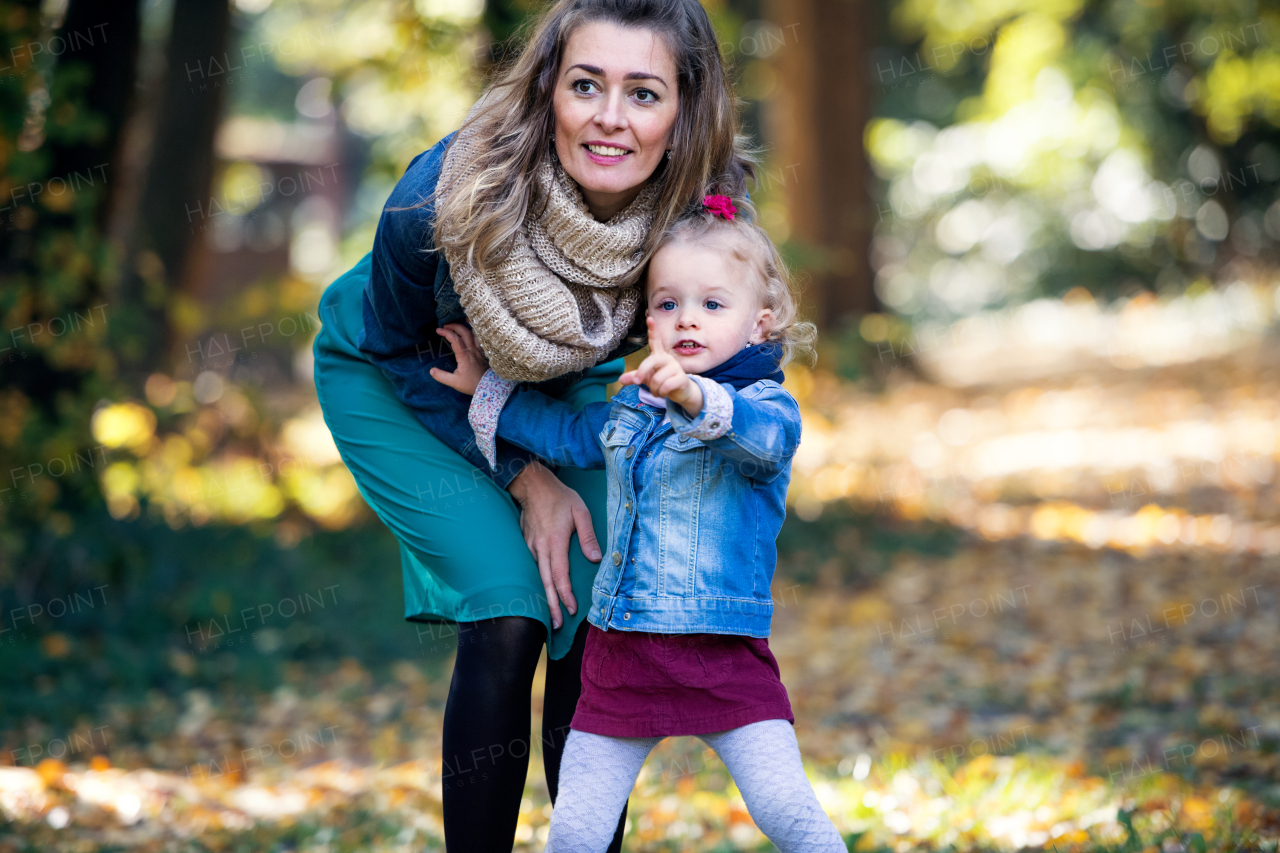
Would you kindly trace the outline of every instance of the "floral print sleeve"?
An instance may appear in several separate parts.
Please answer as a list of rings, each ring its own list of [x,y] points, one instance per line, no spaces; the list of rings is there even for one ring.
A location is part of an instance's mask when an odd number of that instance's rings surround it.
[[[468,420],[476,436],[477,447],[491,467],[497,469],[496,436],[499,418],[508,399],[517,386],[517,382],[503,379],[489,369],[482,378],[475,391],[468,412]]]
[[[727,391],[717,382],[695,375],[690,377],[701,387],[704,400],[702,409],[698,416],[690,420],[686,417],[673,417],[672,422],[676,431],[682,435],[705,441],[717,439],[728,433],[732,425],[733,413],[733,400]]]

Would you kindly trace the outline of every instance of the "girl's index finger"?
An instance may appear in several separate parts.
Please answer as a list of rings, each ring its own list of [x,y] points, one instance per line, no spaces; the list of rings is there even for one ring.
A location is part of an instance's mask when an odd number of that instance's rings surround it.
[[[666,354],[661,342],[660,337],[655,334],[654,322],[652,316],[646,316],[646,321],[648,332],[648,340],[650,349],[652,354],[657,355]]]

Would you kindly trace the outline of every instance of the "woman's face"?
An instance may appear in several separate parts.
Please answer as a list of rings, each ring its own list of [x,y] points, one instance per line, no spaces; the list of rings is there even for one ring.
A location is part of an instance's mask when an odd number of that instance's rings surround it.
[[[678,112],[677,71],[673,56],[660,36],[648,29],[623,27],[609,22],[592,22],[578,27],[567,40],[553,100],[556,153],[566,172],[581,188],[591,213],[599,220],[609,219],[632,201],[660,163],[668,147]]]

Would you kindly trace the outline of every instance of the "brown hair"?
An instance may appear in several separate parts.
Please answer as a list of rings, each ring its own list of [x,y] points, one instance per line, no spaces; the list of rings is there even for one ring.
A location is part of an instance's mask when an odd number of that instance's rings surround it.
[[[775,245],[764,230],[752,220],[743,215],[742,203],[734,199],[740,213],[731,221],[699,208],[678,220],[660,237],[654,249],[655,253],[667,245],[683,241],[704,246],[712,245],[728,253],[746,267],[756,286],[763,306],[772,312],[772,323],[767,339],[783,346],[783,365],[802,355],[812,364],[817,331],[813,323],[799,320],[791,275]]]
[[[650,254],[657,239],[690,205],[709,192],[744,198],[747,179],[754,177],[753,155],[740,135],[737,104],[710,20],[698,0],[558,0],[537,22],[519,55],[498,75],[467,122],[488,145],[478,156],[475,172],[438,200],[435,225],[436,246],[463,251],[479,270],[498,260],[521,224],[530,205],[534,174],[545,158],[554,156],[549,140],[554,126],[553,97],[561,60],[570,34],[587,22],[603,21],[651,30],[664,40],[677,65],[679,108],[672,135],[672,153],[653,174],[664,178],[646,255]]]

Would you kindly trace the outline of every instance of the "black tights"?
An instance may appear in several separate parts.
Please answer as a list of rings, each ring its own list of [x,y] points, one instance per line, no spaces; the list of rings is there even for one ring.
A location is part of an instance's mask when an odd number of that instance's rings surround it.
[[[443,817],[447,850],[470,853],[511,853],[531,750],[531,721],[530,698],[534,674],[547,633],[544,624],[531,618],[510,616],[458,625],[458,649],[445,712],[443,731]],[[583,620],[570,651],[562,660],[548,660],[545,683],[542,734],[544,768],[552,803],[556,800],[560,760],[581,688],[581,665],[588,625]],[[619,853],[627,813],[624,806],[609,853]]]

